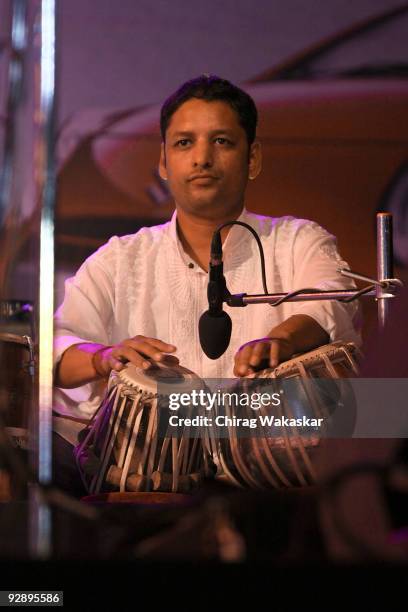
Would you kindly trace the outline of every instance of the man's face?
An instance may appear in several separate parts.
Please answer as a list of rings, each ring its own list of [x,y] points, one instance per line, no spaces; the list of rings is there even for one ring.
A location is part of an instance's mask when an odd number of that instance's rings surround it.
[[[226,103],[219,101],[209,102],[193,98],[182,104],[171,118],[166,134],[166,141],[162,146],[160,165],[160,175],[167,179],[169,187],[178,208],[189,214],[208,219],[216,219],[239,213],[243,207],[244,195],[253,158],[252,148],[248,151],[248,142],[244,129],[240,126],[236,112]]]

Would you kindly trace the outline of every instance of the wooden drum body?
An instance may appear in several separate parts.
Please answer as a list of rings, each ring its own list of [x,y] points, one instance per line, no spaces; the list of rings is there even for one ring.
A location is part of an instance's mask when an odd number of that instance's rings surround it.
[[[0,333],[0,351],[2,367],[0,369],[0,410],[3,422],[14,445],[26,449],[28,445],[28,436],[29,420],[33,389],[34,371],[35,364],[33,344],[30,337],[9,333]]]
[[[165,384],[168,393],[181,391],[190,380],[196,389],[201,380],[191,372],[180,366],[170,368],[159,364],[153,365],[146,371],[129,364],[120,373],[112,372],[104,401],[85,432],[82,440],[75,450],[77,464],[84,483],[89,493],[94,494],[103,491],[153,491],[186,493],[192,490],[211,469],[210,461],[199,435],[192,437],[187,427],[176,435],[169,428],[169,414],[168,401],[162,402],[158,390],[158,382]]]
[[[252,408],[239,409],[240,417],[257,418],[257,426],[255,435],[242,435],[235,426],[228,427],[228,436],[212,436],[211,443],[213,454],[222,471],[221,478],[236,485],[262,489],[310,485],[316,481],[316,465],[323,436],[331,434],[324,429],[335,413],[336,423],[334,428],[336,437],[346,437],[352,433],[355,419],[354,395],[348,378],[357,374],[356,358],[357,350],[353,344],[332,343],[283,363],[276,368],[261,371],[239,383],[240,389],[250,388],[249,393],[267,389],[262,385],[257,389],[258,381],[267,382],[268,393],[278,392],[282,402],[273,410],[274,416],[280,424],[278,429],[267,424],[260,425],[260,417],[271,415],[271,410],[261,407],[255,416]],[[324,423],[321,427],[302,428],[298,424],[301,419],[303,423]],[[224,410],[230,418],[237,413],[235,406],[224,406]]]

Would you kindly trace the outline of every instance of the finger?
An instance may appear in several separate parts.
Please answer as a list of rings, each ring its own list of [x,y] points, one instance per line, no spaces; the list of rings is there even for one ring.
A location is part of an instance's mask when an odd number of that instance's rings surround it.
[[[169,348],[169,352],[173,352],[177,349],[172,345],[166,344],[159,340],[142,337],[138,338],[139,339],[131,339],[124,341],[124,344],[131,346],[138,352],[154,360],[159,361],[163,359],[165,355],[168,351],[165,347]]]
[[[122,365],[121,369],[127,361],[133,364],[138,367],[150,367],[150,362],[146,360],[146,358],[131,347],[127,345],[120,345],[113,348],[110,356],[112,360],[118,362]]]
[[[269,364],[271,368],[273,368],[277,367],[280,361],[280,349],[281,349],[279,341],[275,340],[271,340],[269,355]]]
[[[157,348],[160,350],[158,351],[169,353],[174,352],[178,349],[174,345],[167,343],[155,338],[146,338],[149,342],[151,344]]]
[[[245,376],[251,369],[249,363],[252,354],[253,346],[249,343],[241,348],[238,352],[235,357],[234,374],[237,376]]]
[[[263,342],[257,342],[253,347],[252,355],[250,356],[249,365],[257,367],[260,363],[265,357],[269,352],[269,343]]]
[[[178,349],[174,345],[167,343],[155,338],[141,336],[137,336],[131,340],[141,341],[145,341],[149,344],[156,348],[159,352],[163,353],[171,353],[176,351]]]
[[[146,339],[141,340],[128,339],[123,342],[121,346],[129,347],[136,352],[146,358],[151,359],[156,361],[160,361],[165,353],[158,351],[157,347],[153,345]]]

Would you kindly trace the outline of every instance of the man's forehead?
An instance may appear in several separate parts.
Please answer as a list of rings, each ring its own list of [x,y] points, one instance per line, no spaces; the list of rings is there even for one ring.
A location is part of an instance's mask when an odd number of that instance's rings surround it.
[[[185,132],[192,132],[202,128],[209,131],[232,130],[242,130],[237,112],[227,103],[221,100],[209,101],[193,98],[183,103],[174,113],[171,117],[167,131],[172,133]]]

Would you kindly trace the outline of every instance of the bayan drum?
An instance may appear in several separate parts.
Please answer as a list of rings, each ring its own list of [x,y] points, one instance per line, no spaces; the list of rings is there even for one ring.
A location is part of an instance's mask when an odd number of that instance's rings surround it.
[[[260,405],[255,413],[248,403],[245,408],[235,400],[223,404],[222,412],[218,406],[218,419],[222,421],[225,433],[212,427],[210,433],[212,454],[222,471],[221,478],[235,485],[266,489],[309,485],[316,481],[316,463],[318,449],[324,436],[346,437],[352,433],[355,420],[354,395],[348,378],[357,374],[356,358],[358,350],[353,343],[343,344],[338,342],[324,346],[280,364],[277,368],[264,370],[237,382],[238,394],[230,393],[230,396],[239,397],[243,393],[253,397],[256,392],[258,399],[261,393],[279,398],[272,410]],[[254,430],[237,426],[237,422],[246,425],[253,423]]]
[[[182,427],[176,432],[169,428],[169,415],[168,396],[173,392],[180,393],[188,390],[190,383],[195,388],[203,386],[202,381],[192,372],[180,366],[169,367],[162,363],[155,363],[145,371],[129,363],[122,371],[111,373],[105,398],[86,430],[82,432],[81,441],[74,451],[77,463],[83,481],[90,495],[102,491],[150,491],[187,493],[197,486],[203,477],[212,473],[212,464],[199,435],[192,435],[189,427]],[[161,395],[161,389],[166,389],[165,396]]]
[[[22,336],[11,333],[0,333],[0,353],[2,366],[0,374],[0,412],[2,419],[13,445],[24,449],[28,449],[28,434],[30,407],[32,399],[35,363],[34,348],[30,336]]]

